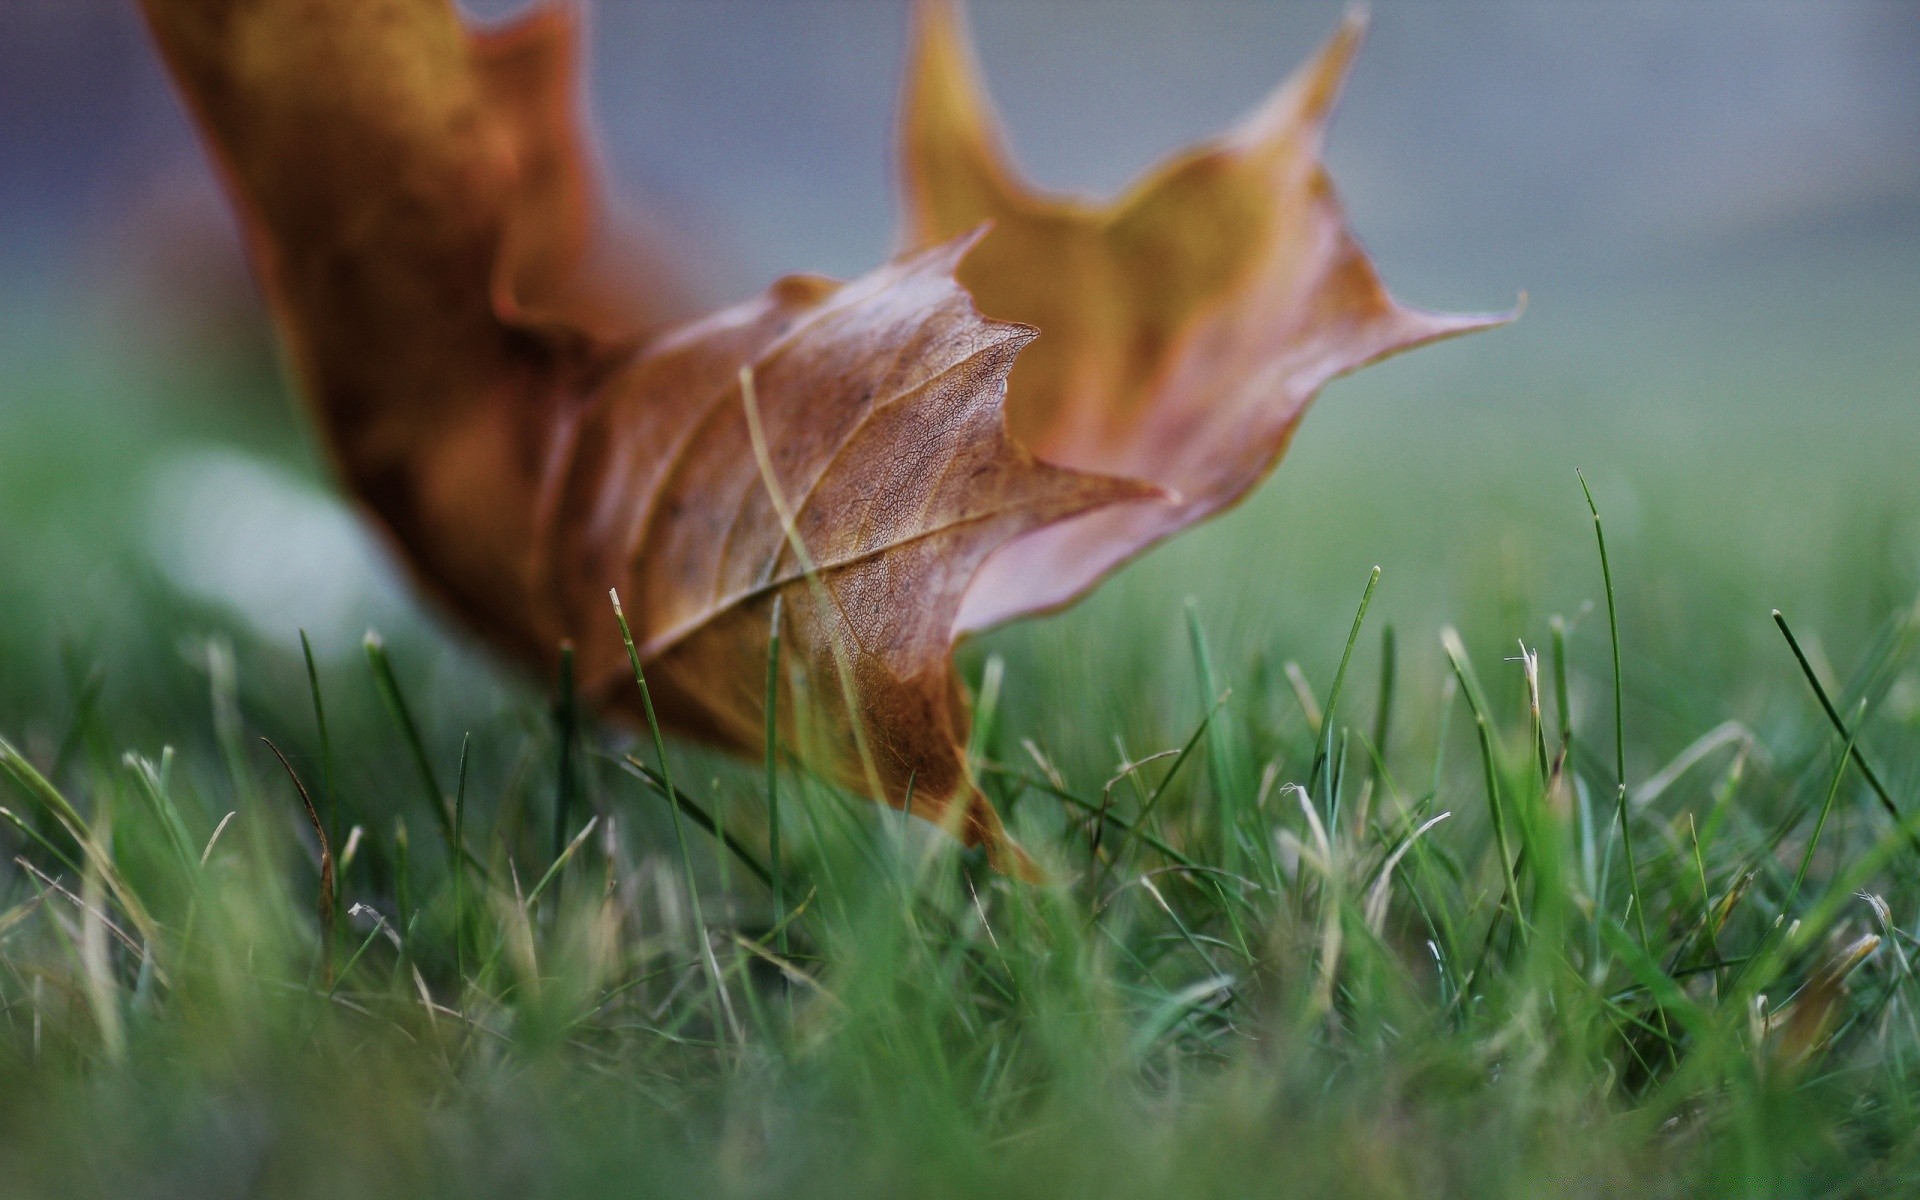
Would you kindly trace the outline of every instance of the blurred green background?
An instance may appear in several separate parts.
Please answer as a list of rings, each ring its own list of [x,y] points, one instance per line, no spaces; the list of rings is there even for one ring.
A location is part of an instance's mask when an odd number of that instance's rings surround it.
[[[1195,595],[1230,681],[1298,660],[1323,687],[1369,566],[1386,571],[1373,618],[1398,626],[1412,690],[1439,686],[1438,626],[1457,622],[1480,654],[1513,655],[1559,612],[1577,620],[1574,654],[1597,666],[1599,577],[1575,468],[1585,469],[1614,537],[1637,749],[1649,768],[1723,718],[1765,726],[1776,706],[1805,703],[1766,616],[1784,607],[1841,675],[1874,628],[1920,585],[1920,6],[1901,2],[1421,3],[1381,3],[1329,152],[1357,228],[1401,298],[1430,307],[1491,310],[1528,296],[1514,327],[1410,355],[1329,388],[1275,478],[1240,509],[1152,554],[1069,615],[993,635],[984,648],[1009,652],[1006,706],[1023,732],[1084,740],[1165,713],[1167,737],[1194,711],[1179,606]],[[438,749],[466,730],[519,721],[542,685],[513,677],[417,603],[336,496],[287,390],[220,198],[130,5],[119,0],[5,0],[0,10],[0,730],[52,755],[87,713],[144,752],[209,736],[207,639],[233,645],[244,705],[259,722],[302,720],[297,630],[305,629],[352,704],[370,693],[357,653],[362,630],[379,627],[412,677]],[[892,247],[889,132],[907,22],[903,3],[601,0],[592,6],[592,109],[618,193],[668,231],[715,302],[743,297],[789,269],[858,274]],[[980,52],[1022,166],[1050,187],[1110,193],[1164,152],[1227,125],[1309,53],[1340,16],[1336,4],[977,2],[971,6]],[[1169,698],[1161,706],[1102,683],[1118,676]]]

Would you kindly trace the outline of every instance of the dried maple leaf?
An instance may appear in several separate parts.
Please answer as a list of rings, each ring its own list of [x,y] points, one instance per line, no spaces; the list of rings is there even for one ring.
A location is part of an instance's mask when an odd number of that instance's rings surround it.
[[[982,319],[952,274],[970,239],[949,240],[844,286],[812,277],[783,280],[760,299],[661,333],[662,299],[609,290],[596,279],[596,194],[573,114],[573,19],[551,7],[501,32],[469,37],[445,0],[143,0],[153,30],[225,173],[303,386],[342,476],[425,586],[502,648],[549,666],[564,639],[577,643],[581,676],[606,706],[631,708],[637,698],[605,603],[610,587],[623,591],[664,722],[741,750],[760,745],[770,609],[784,597],[785,637],[812,683],[804,732],[814,765],[854,787],[944,824],[1006,866],[1024,863],[967,775],[962,747],[968,715],[949,662],[960,599],[982,560],[1013,536],[1152,488],[1040,463],[1007,436],[1003,408],[1007,370],[1032,331]]]
[[[1244,497],[1277,463],[1314,393],[1332,378],[1405,349],[1501,323],[1507,316],[1442,316],[1397,305],[1348,229],[1319,155],[1326,122],[1362,35],[1362,21],[1350,17],[1321,52],[1232,133],[1166,161],[1109,206],[1041,194],[1019,181],[1009,164],[952,3],[925,0],[917,12],[917,40],[901,121],[907,242],[927,246],[991,220],[993,229],[961,267],[960,278],[989,316],[1035,325],[1043,335],[1012,371],[1007,412],[1015,436],[1047,462],[1159,484],[1162,494],[1102,509],[1028,533],[991,558],[967,593],[958,624],[963,632],[1071,603],[1129,557]]]
[[[1434,317],[1394,305],[1342,223],[1317,154],[1322,125],[1358,33],[1351,24],[1307,71],[1230,139],[1175,160],[1109,210],[1031,195],[1004,168],[949,10],[926,6],[906,125],[912,254],[852,284],[788,278],[757,300],[678,327],[682,290],[610,237],[575,108],[575,24],[570,9],[544,8],[505,30],[469,35],[445,0],[142,0],[158,40],[225,173],[302,383],[341,475],[424,585],[497,645],[543,666],[571,639],[588,689],[604,706],[631,711],[636,700],[603,597],[622,590],[665,723],[732,748],[757,749],[764,720],[761,667],[775,610],[811,688],[805,703],[782,703],[787,735],[833,778],[950,827],[1006,865],[1023,863],[966,772],[966,707],[949,665],[953,640],[967,630],[1069,601],[1126,557],[1242,496],[1273,465],[1312,393],[1331,376],[1411,345],[1482,326],[1496,319]],[[1026,353],[1031,328],[980,317],[954,270],[994,314],[1040,326],[1048,336]]]
[[[949,665],[959,602],[983,559],[1012,537],[1101,504],[1147,494],[1147,486],[1042,465],[1007,435],[1003,410],[1006,373],[1033,331],[982,320],[951,273],[968,239],[916,254],[844,286],[816,278],[788,278],[762,298],[669,335],[604,383],[569,437],[542,558],[553,564],[561,627],[578,638],[590,689],[617,704],[633,696],[631,677],[604,615],[607,580],[616,580],[642,617],[637,640],[656,697],[682,730],[745,749],[760,743],[764,718],[763,674],[773,603],[783,597],[789,639],[813,685],[807,705],[780,704],[786,715],[805,709],[828,760],[850,784],[946,824],[1002,862],[1020,861],[964,770],[967,710]],[[751,392],[742,394],[741,366],[751,368]]]

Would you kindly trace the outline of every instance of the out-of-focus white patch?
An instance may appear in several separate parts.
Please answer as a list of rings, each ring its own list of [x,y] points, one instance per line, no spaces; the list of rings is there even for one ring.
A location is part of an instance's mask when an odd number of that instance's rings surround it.
[[[264,637],[283,644],[294,642],[303,628],[312,640],[316,654],[330,656],[351,650],[369,625],[392,624],[407,612],[397,582],[377,545],[346,507],[273,464],[227,448],[198,448],[170,457],[153,474],[149,483],[147,546],[165,577],[182,591],[229,608]]]

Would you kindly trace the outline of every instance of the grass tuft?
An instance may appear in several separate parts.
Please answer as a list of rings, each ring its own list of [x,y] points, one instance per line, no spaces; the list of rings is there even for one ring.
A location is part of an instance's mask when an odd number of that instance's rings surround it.
[[[1253,646],[1191,604],[1160,627],[1165,661],[1126,671],[1043,625],[1001,636],[981,653],[983,732],[968,749],[981,783],[1051,870],[1045,886],[999,878],[932,828],[829,786],[792,754],[820,687],[782,658],[777,607],[766,661],[764,761],[735,763],[663,734],[617,601],[648,728],[638,741],[575,710],[564,666],[554,698],[510,690],[492,711],[404,673],[377,637],[359,661],[327,664],[314,642],[216,650],[207,660],[213,704],[159,751],[113,734],[114,679],[85,693],[88,736],[26,732],[0,743],[0,1078],[0,1152],[24,1190],[62,1194],[955,1196],[1895,1194],[1920,1186],[1920,1002],[1913,806],[1894,803],[1920,776],[1910,612],[1892,616],[1839,689],[1822,682],[1817,648],[1774,617],[1817,703],[1774,660],[1752,700],[1702,705],[1622,636],[1640,596],[1618,584],[1590,492],[1607,630],[1489,604],[1432,640],[1371,571],[1358,606]],[[443,836],[408,845],[402,814],[425,798]],[[298,811],[252,790],[277,761],[303,802]],[[1375,664],[1365,621],[1386,608]]]

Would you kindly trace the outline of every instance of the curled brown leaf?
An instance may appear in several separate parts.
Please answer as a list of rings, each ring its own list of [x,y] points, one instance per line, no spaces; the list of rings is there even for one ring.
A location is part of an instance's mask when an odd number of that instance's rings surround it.
[[[1393,351],[1490,322],[1417,313],[1392,303],[1341,221],[1317,153],[1321,128],[1358,32],[1350,26],[1304,74],[1231,138],[1176,159],[1110,210],[1032,195],[1006,171],[949,10],[927,6],[906,121],[911,250],[854,283],[789,277],[751,301],[684,323],[686,288],[608,220],[577,109],[577,21],[571,8],[544,6],[507,28],[471,34],[444,0],[141,0],[159,44],[225,175],[303,389],[340,476],[423,586],[499,648],[542,668],[571,640],[585,691],[605,708],[636,717],[638,701],[605,596],[620,591],[662,720],[676,730],[751,754],[763,745],[765,657],[776,600],[794,671],[779,707],[784,738],[829,778],[938,822],[1012,869],[1026,865],[967,772],[967,705],[951,668],[952,643],[970,629],[1070,601],[1127,556],[1242,496],[1277,459],[1310,396],[1327,378]]]
[[[424,585],[491,640],[532,664],[549,664],[563,639],[574,642],[585,687],[608,708],[635,714],[637,697],[605,598],[612,587],[625,596],[663,720],[676,729],[748,752],[761,745],[761,674],[775,598],[808,700],[779,707],[808,721],[786,733],[827,776],[945,825],[1007,867],[1025,863],[966,772],[966,705],[949,663],[956,611],[978,563],[1012,536],[1151,488],[1040,463],[1006,434],[1005,375],[1032,330],[982,319],[952,275],[968,236],[908,256],[850,284],[791,277],[756,300],[662,331],[677,288],[667,279],[653,297],[601,287],[603,221],[573,102],[575,23],[568,9],[542,8],[508,29],[470,36],[444,0],[145,0],[155,34],[227,177],[303,385],[344,479]]]

